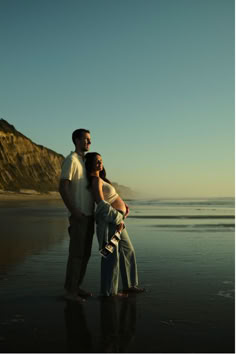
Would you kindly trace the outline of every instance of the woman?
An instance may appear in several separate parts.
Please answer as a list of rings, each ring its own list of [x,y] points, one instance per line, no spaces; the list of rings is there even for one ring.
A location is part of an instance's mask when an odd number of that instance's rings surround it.
[[[139,293],[145,290],[137,287],[138,283],[137,267],[135,253],[124,224],[124,218],[128,216],[129,211],[128,207],[117,193],[115,189],[107,178],[101,155],[97,153],[87,153],[85,157],[85,163],[88,181],[88,188],[91,188],[97,206],[96,211],[97,234],[100,250],[109,241],[116,231],[120,231],[120,240],[118,245],[115,249],[113,253],[106,258],[101,258],[101,296],[122,296],[127,297],[127,293]],[[123,285],[123,292],[118,293],[119,273],[121,277]]]

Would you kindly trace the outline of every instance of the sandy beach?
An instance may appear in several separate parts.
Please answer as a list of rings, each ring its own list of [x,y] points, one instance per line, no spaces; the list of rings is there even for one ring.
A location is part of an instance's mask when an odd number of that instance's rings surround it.
[[[178,220],[179,207],[162,206],[158,211],[154,206],[131,205],[131,216],[126,223],[137,254],[140,285],[146,288],[146,293],[126,299],[102,301],[99,297],[100,258],[96,237],[94,239],[92,254],[88,268],[84,288],[92,291],[93,295],[84,305],[66,303],[63,298],[63,286],[68,249],[67,220],[66,211],[60,199],[50,196],[20,195],[4,196],[0,195],[0,223],[1,227],[0,250],[0,297],[1,305],[0,328],[0,351],[5,353],[22,352],[84,352],[197,353],[234,353],[234,241],[233,220],[229,218],[232,213],[222,206],[212,206],[211,221],[203,219],[206,215],[206,205],[192,207],[199,219],[189,220],[181,216]],[[155,219],[155,214],[174,215],[173,220]],[[182,214],[190,213],[190,205],[182,210]]]
[[[41,200],[60,200],[61,198],[59,192],[56,192],[40,193],[36,191],[32,190],[22,190],[21,192],[17,192],[0,190],[0,201],[25,201],[36,200],[34,201]]]

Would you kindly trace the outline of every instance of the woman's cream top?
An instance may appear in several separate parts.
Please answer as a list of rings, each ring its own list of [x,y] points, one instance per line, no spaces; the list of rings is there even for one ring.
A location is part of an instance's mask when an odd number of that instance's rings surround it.
[[[111,204],[117,199],[118,195],[116,192],[115,188],[110,184],[102,180],[103,184],[102,188],[105,201],[106,201]]]

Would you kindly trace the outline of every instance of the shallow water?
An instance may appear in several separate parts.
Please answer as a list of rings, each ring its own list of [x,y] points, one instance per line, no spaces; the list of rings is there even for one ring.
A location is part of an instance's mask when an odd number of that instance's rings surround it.
[[[16,202],[1,202],[0,207],[1,234],[0,239],[0,294],[1,307],[0,328],[0,351],[7,352],[172,352],[234,352],[234,200],[216,200],[172,201],[155,201],[130,202],[131,213],[126,225],[135,248],[138,264],[140,285],[148,289],[146,293],[125,300],[102,302],[97,298],[99,291],[100,261],[97,241],[94,237],[92,256],[87,271],[84,287],[92,291],[95,296],[82,305],[68,305],[63,300],[63,286],[68,249],[67,220],[66,211],[60,201]]]

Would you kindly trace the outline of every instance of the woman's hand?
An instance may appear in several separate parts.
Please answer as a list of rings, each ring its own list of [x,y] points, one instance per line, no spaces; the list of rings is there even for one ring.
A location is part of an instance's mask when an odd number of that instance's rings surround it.
[[[121,223],[118,225],[117,225],[116,229],[119,233],[120,232],[122,231],[124,227],[124,223],[123,222]]]
[[[123,217],[127,218],[130,212],[129,206],[125,203],[126,211],[125,216]]]

